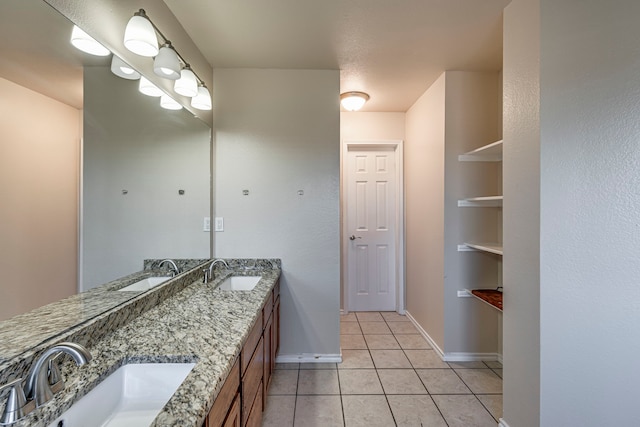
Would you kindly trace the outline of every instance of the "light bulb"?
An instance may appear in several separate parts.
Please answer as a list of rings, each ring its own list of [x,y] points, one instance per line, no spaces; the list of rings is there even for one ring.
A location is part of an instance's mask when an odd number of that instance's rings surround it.
[[[142,8],[129,21],[125,29],[124,40],[125,47],[132,52],[145,57],[152,57],[157,55],[159,51],[156,34],[152,24]]]
[[[189,97],[195,97],[198,92],[198,82],[196,77],[192,70],[191,70],[188,65],[183,69],[181,71],[181,77],[175,81],[174,88],[175,92],[181,95]]]
[[[212,103],[211,96],[208,90],[205,86],[199,86],[197,95],[191,99],[191,106],[197,109],[202,110],[212,110]]]
[[[70,41],[71,41],[72,45],[83,52],[98,56],[108,56],[111,52],[101,44],[90,36],[74,24]]]
[[[164,95],[164,92],[160,89],[153,83],[143,76],[141,76],[139,86],[139,91],[144,94],[148,96],[157,97]]]
[[[180,110],[183,108],[182,105],[169,96],[165,94],[163,94],[160,98],[160,104],[162,108],[172,110]]]

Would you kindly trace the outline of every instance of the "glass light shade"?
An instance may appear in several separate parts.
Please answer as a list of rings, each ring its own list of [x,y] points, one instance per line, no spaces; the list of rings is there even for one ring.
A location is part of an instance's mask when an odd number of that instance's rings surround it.
[[[197,109],[202,110],[212,110],[212,101],[211,96],[208,90],[205,86],[199,86],[197,95],[191,99],[191,106]]]
[[[159,52],[158,42],[155,31],[151,23],[146,16],[134,15],[129,21],[126,27],[124,37],[124,44],[126,48],[132,52],[142,56],[149,57],[156,56]]]
[[[197,79],[195,75],[191,69],[187,67],[181,70],[181,77],[175,81],[174,88],[175,92],[181,95],[189,97],[195,97],[198,93],[198,83]]]
[[[169,42],[160,48],[159,52],[154,61],[154,70],[155,74],[161,77],[173,80],[178,80],[181,76],[181,65],[177,54]]]
[[[112,58],[111,67],[112,73],[119,77],[126,79],[133,80],[138,80],[141,76],[137,71],[123,61],[121,58],[114,54]]]
[[[108,56],[111,52],[101,44],[90,36],[80,28],[74,25],[72,31],[72,33],[70,41],[72,45],[83,52],[98,56]]]
[[[163,94],[160,98],[160,104],[162,108],[172,110],[180,110],[183,108],[182,105],[169,96],[165,94]]]
[[[139,86],[139,91],[144,94],[148,96],[157,97],[164,95],[164,92],[161,90],[153,83],[143,76],[141,76]]]
[[[360,110],[369,98],[369,95],[363,92],[347,92],[340,95],[341,105],[348,111],[356,111]]]

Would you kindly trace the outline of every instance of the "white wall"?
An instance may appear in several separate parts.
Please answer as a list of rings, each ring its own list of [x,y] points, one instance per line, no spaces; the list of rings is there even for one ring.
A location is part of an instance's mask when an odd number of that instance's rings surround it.
[[[160,108],[158,98],[147,97],[137,91],[137,81],[125,80],[114,76],[107,67],[86,67],[84,74],[85,103],[84,107],[83,194],[83,277],[82,290],[88,289],[142,269],[144,258],[208,258],[210,254],[210,232],[203,232],[203,218],[210,216],[210,149],[211,131],[208,126],[185,111],[171,111]],[[178,195],[179,190],[185,190],[185,195]],[[129,194],[123,195],[121,190],[127,190]]]
[[[216,140],[216,216],[224,217],[225,230],[216,234],[215,257],[273,257],[282,259],[281,294],[281,356],[338,355],[339,349],[340,260],[339,241],[339,166],[340,130],[338,97],[339,93],[339,71],[329,70],[215,69],[214,74],[214,109]],[[250,195],[243,195],[243,190],[248,190]]]
[[[640,3],[634,0],[607,2],[571,0],[563,1],[541,0],[540,113],[541,153],[540,247],[541,267],[540,312],[541,425],[618,426],[639,426],[638,389],[640,370],[634,367],[640,351],[640,124]]]
[[[406,113],[406,138],[404,150],[405,194],[406,264],[406,306],[409,313],[424,329],[441,349],[444,348],[444,186],[445,100],[446,75],[442,74],[436,81],[416,102]]]
[[[511,427],[532,427],[540,425],[540,214],[540,136],[539,128],[540,24],[539,0],[513,0],[504,12],[504,48],[503,75],[504,83],[503,174],[504,206],[503,243],[504,253],[503,277],[505,285],[503,321],[503,397],[504,419]],[[553,422],[545,425],[583,425],[570,423]],[[564,396],[557,402],[562,404],[568,396]],[[562,256],[562,262],[568,261],[568,257]],[[581,357],[588,357],[589,351]]]
[[[0,269],[2,276],[0,303],[0,321],[71,295],[76,292],[77,262],[77,223],[81,111],[4,79],[0,78],[0,178],[0,198],[2,205],[0,212]]]

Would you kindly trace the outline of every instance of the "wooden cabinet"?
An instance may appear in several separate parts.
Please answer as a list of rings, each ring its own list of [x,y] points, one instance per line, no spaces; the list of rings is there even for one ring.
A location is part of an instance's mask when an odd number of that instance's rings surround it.
[[[232,416],[231,412],[236,401],[239,403],[240,370],[239,360],[237,359],[221,390],[216,399],[205,421],[204,427],[225,427],[232,424],[227,424],[226,420]]]
[[[222,427],[241,427],[240,395],[239,392],[233,401],[231,408],[228,413],[227,417]]]
[[[266,406],[266,397],[275,366],[275,359],[279,346],[280,302],[278,281],[267,298],[261,312],[248,337],[236,361],[202,427],[260,427],[262,422],[262,413]]]

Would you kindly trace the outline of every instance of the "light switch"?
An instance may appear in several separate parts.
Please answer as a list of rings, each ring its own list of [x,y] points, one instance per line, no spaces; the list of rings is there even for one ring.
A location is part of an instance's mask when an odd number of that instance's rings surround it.
[[[203,226],[203,231],[208,232],[212,231],[211,230],[210,225],[211,227],[210,221],[210,217],[204,217]]]
[[[215,230],[216,232],[220,232],[224,231],[224,224],[223,217],[215,217],[215,226],[214,224]]]

